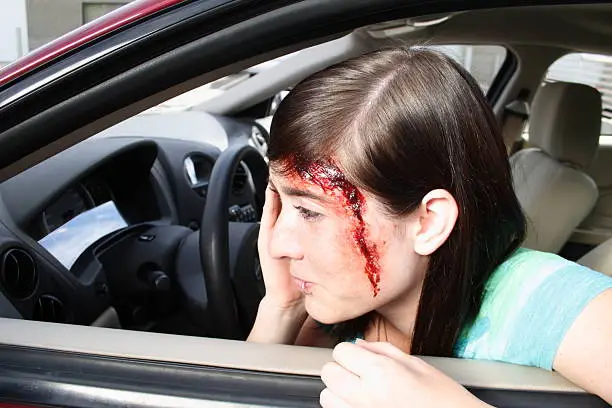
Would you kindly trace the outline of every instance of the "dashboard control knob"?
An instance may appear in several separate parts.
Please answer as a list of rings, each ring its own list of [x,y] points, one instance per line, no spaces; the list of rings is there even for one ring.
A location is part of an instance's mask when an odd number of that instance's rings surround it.
[[[147,281],[152,289],[159,292],[165,292],[169,290],[171,285],[170,278],[163,271],[159,270],[152,270],[147,273]]]
[[[233,221],[240,221],[241,215],[241,210],[240,206],[236,205],[234,205],[229,208],[229,212],[230,220]]]

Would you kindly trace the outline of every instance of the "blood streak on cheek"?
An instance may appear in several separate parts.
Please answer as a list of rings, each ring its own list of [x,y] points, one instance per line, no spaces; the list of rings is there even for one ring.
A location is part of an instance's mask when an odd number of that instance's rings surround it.
[[[331,163],[325,162],[316,162],[305,166],[296,166],[297,173],[303,179],[319,186],[328,194],[339,198],[342,202],[345,209],[351,216],[351,227],[352,237],[355,243],[366,262],[365,268],[365,272],[371,284],[374,297],[378,295],[379,291],[380,275],[379,254],[375,243],[370,242],[367,238],[367,229],[363,217],[363,213],[365,209],[365,199],[362,193],[353,185],[347,180],[342,172],[338,167]]]

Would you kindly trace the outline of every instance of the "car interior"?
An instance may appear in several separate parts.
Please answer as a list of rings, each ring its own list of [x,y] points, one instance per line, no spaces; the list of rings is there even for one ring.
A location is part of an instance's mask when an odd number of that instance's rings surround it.
[[[244,369],[314,375],[328,356],[327,351],[285,346],[266,346],[265,352],[252,353],[254,345],[240,343],[240,347],[221,339],[245,340],[253,323],[259,302],[265,292],[256,249],[258,226],[267,178],[266,155],[270,124],[279,101],[302,79],[326,66],[387,46],[433,47],[452,56],[474,74],[501,121],[517,194],[528,219],[527,248],[557,253],[612,277],[612,139],[612,4],[589,4],[500,8],[401,18],[371,24],[306,43],[297,44],[231,64],[139,100],[71,133],[69,141],[3,170],[0,186],[0,314],[7,329],[4,340],[39,345],[41,337],[28,337],[26,327],[41,327],[46,342],[62,348],[62,340],[51,323],[72,324],[76,342],[90,340],[101,354],[118,352],[107,347],[135,335],[121,346],[123,354],[152,359],[159,353],[172,353],[173,362],[192,359],[219,366],[240,366]],[[571,394],[579,389],[559,376],[545,376],[537,369],[479,362],[466,372],[451,359],[428,358],[434,364],[473,387],[501,386],[514,390],[551,389]],[[170,351],[159,343],[139,341],[142,332],[178,335]],[[124,329],[89,333],[84,326]],[[210,349],[194,342],[206,336]],[[276,61],[261,69],[251,69],[267,61]]]

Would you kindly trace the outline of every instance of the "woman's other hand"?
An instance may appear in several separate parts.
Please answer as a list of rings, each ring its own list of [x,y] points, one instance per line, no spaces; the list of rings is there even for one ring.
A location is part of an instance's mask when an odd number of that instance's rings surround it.
[[[422,359],[408,355],[388,343],[370,343],[359,340],[357,344],[341,343],[334,350],[333,354],[335,361],[324,366],[321,377],[326,386],[319,399],[323,408],[398,407],[488,407],[459,384],[438,370],[426,363]]]

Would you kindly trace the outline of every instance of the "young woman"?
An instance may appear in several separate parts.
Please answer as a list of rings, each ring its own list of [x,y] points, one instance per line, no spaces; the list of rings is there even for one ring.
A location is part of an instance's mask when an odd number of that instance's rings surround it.
[[[327,387],[320,396],[323,407],[401,406],[408,400],[411,406],[478,406],[484,404],[446,376],[412,355],[449,356],[495,360],[553,369],[612,404],[612,318],[612,279],[554,255],[519,248],[525,235],[525,219],[513,190],[510,170],[498,124],[484,96],[472,77],[449,57],[424,49],[384,49],[328,68],[300,82],[280,105],[272,124],[269,153],[270,177],[260,235],[259,248],[266,289],[249,341],[334,347],[335,362],[325,366],[321,375]]]

